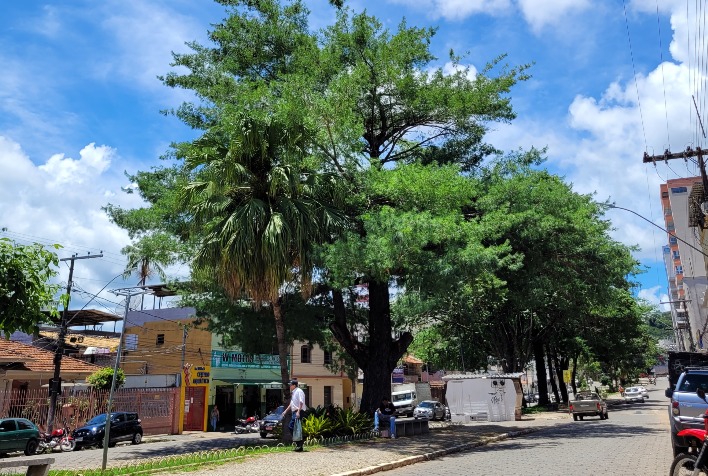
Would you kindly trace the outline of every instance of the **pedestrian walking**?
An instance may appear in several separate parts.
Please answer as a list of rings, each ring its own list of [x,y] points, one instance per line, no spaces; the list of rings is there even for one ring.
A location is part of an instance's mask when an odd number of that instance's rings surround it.
[[[216,431],[218,422],[220,417],[219,410],[217,405],[215,405],[211,413],[211,424],[213,431]]]
[[[291,412],[292,416],[290,426],[293,436],[293,440],[296,444],[295,452],[303,452],[303,442],[304,438],[302,432],[301,423],[300,419],[303,412],[307,410],[305,399],[305,395],[302,389],[299,388],[298,380],[294,379],[289,381],[289,383],[291,394],[291,401],[287,411]]]

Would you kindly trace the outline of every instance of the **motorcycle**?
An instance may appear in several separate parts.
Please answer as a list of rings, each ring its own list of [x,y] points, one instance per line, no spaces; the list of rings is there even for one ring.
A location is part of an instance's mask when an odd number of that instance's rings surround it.
[[[75,450],[76,443],[68,427],[58,428],[49,433],[44,432],[40,433],[40,438],[36,453],[40,454],[46,452],[50,453],[57,447],[62,450],[60,451],[67,452]]]
[[[706,443],[706,435],[708,435],[708,413],[703,415],[704,423],[704,429],[685,429],[678,432],[676,436],[694,438],[702,444],[698,453],[682,453],[676,456],[673,461],[670,470],[670,476],[678,476],[685,475],[698,476],[702,474],[708,475],[708,446]],[[706,399],[706,392],[700,388],[695,392],[702,399]]]
[[[240,419],[237,423],[234,432],[238,434],[244,433],[259,432],[260,430],[260,424],[255,416],[252,416],[245,419]]]

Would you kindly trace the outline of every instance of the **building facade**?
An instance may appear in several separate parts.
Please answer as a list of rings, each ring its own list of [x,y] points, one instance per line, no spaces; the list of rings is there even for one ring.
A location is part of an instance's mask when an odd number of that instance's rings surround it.
[[[708,336],[704,337],[706,332],[707,314],[704,302],[708,288],[705,257],[701,251],[701,235],[693,217],[692,190],[696,187],[702,187],[700,177],[673,179],[660,186],[663,214],[666,229],[668,233],[668,245],[663,247],[663,255],[669,286],[668,292],[673,324],[678,350],[694,351],[708,347]]]

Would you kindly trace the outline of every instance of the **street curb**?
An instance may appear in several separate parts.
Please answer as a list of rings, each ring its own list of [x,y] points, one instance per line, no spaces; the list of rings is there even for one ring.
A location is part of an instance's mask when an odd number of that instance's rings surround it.
[[[487,444],[536,432],[544,428],[531,428],[523,430],[505,433],[491,437],[485,438],[481,441],[459,445],[444,449],[420,455],[403,458],[399,460],[387,463],[382,463],[377,465],[336,474],[331,476],[360,476],[374,474],[380,472],[403,467],[425,461],[436,459],[449,454],[456,453],[487,445]]]

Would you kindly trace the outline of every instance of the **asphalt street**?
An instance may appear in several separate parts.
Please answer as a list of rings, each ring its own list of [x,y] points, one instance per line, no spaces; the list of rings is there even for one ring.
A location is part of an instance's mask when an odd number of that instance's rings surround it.
[[[663,395],[663,390],[657,389],[650,392],[651,399],[645,403],[628,404],[614,407],[610,410],[609,419],[604,421],[592,418],[557,426],[532,434],[491,444],[468,452],[454,454],[438,459],[386,472],[390,476],[403,476],[499,475],[520,474],[526,476],[572,476],[621,475],[664,476],[668,473],[672,459],[668,426],[667,400]]]

